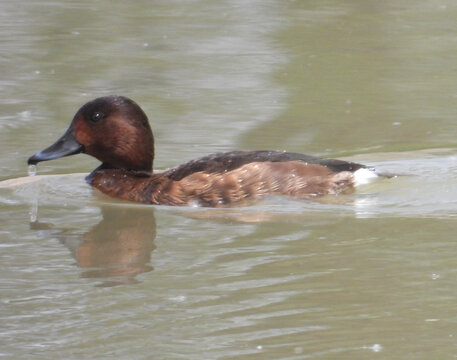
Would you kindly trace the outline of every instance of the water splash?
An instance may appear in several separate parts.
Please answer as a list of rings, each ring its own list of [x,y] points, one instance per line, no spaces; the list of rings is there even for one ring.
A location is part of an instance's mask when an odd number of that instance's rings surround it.
[[[28,165],[28,176],[35,176],[37,172],[37,168],[36,165]]]

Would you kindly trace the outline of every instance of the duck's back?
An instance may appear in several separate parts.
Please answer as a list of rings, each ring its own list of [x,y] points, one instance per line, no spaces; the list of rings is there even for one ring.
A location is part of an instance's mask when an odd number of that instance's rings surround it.
[[[268,151],[263,150],[259,151],[237,151],[213,154],[197,159],[188,162],[173,168],[166,170],[163,174],[173,180],[178,181],[185,177],[197,172],[214,173],[222,173],[234,170],[242,166],[250,163],[277,162],[284,162],[297,161],[306,164],[313,164],[322,166],[327,168],[331,171],[335,173],[346,171],[353,172],[366,166],[356,163],[333,159],[325,159],[308,155],[297,153],[278,151]]]

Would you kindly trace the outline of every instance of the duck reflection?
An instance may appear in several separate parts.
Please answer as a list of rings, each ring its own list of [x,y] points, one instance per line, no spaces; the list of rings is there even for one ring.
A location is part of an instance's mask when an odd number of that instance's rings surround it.
[[[155,248],[154,241],[156,234],[156,224],[153,209],[128,207],[124,208],[106,206],[101,208],[102,220],[82,235],[73,230],[58,230],[52,225],[40,222],[31,222],[31,228],[37,230],[49,230],[64,244],[68,247],[76,261],[77,265],[83,270],[81,276],[85,278],[100,278],[105,281],[98,286],[114,286],[124,284],[137,283],[136,275],[153,270],[150,264],[151,253]]]

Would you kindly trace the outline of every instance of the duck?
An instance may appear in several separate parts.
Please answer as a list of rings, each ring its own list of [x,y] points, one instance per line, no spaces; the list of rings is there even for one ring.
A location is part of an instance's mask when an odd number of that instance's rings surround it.
[[[228,206],[261,199],[268,195],[276,195],[300,199],[308,199],[330,194],[339,194],[352,190],[357,183],[360,172],[369,178],[378,176],[374,169],[362,164],[342,160],[322,158],[293,152],[267,150],[237,151],[211,154],[159,172],[153,171],[154,149],[154,138],[147,115],[136,102],[125,96],[112,95],[97,98],[84,104],[76,113],[68,129],[54,144],[28,158],[28,165],[35,165],[42,162],[82,153],[95,157],[102,163],[86,177],[87,184],[111,197],[132,202],[157,205],[215,207]]]

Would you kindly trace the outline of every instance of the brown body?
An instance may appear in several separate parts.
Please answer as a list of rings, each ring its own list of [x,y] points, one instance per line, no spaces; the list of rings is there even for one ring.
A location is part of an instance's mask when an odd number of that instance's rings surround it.
[[[111,96],[96,99],[84,105],[76,114],[69,129],[55,144],[28,159],[30,164],[82,152],[92,155],[101,161],[102,165],[91,173],[87,178],[88,183],[107,195],[129,201],[152,204],[209,206],[213,207],[259,199],[267,195],[281,195],[299,198],[313,197],[326,194],[337,194],[353,186],[353,172],[366,166],[360,164],[331,159],[323,159],[301,154],[276,151],[239,151],[210,155],[184,164],[160,173],[152,173],[154,152],[153,137],[147,117],[138,105],[125,97]]]
[[[179,180],[174,180],[165,173],[158,173],[148,176],[144,176],[116,169],[102,169],[94,171],[88,180],[91,185],[107,195],[129,201],[154,204],[207,206],[214,207],[235,203],[250,199],[259,199],[267,195],[281,195],[299,198],[311,197],[326,194],[337,194],[352,186],[352,173],[348,171],[335,174],[325,167],[318,165],[302,163],[298,161],[286,162],[256,162],[247,164],[228,172],[218,173],[195,172]]]

